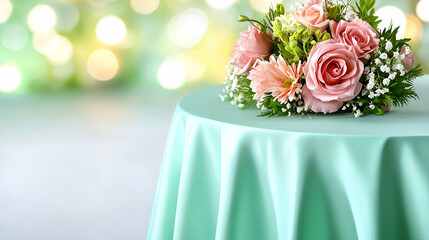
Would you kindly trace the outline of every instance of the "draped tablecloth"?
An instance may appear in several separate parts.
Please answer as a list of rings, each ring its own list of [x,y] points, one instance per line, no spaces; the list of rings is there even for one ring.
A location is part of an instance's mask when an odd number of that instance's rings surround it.
[[[212,87],[188,94],[179,101],[171,126],[153,207],[147,239],[160,240],[166,239],[189,240],[229,239],[238,240],[313,239],[346,240],[350,239],[429,240],[429,75],[416,80],[415,86],[421,100],[410,102],[409,107],[393,109],[391,113],[380,116],[366,116],[356,119],[352,114],[342,113],[329,115],[317,114],[301,117],[256,117],[259,110],[251,109],[241,111],[228,103],[221,102],[218,96],[223,86]]]

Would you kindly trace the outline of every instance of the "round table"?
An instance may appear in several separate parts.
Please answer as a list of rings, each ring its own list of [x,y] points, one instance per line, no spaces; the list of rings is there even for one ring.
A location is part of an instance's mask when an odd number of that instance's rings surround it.
[[[197,91],[183,97],[178,104],[172,122],[163,161],[147,237],[156,240],[170,239],[185,240],[227,239],[238,240],[304,239],[390,239],[412,239],[429,240],[429,75],[416,79],[415,88],[421,99],[403,108],[393,108],[391,113],[380,116],[367,116],[356,118],[347,112],[328,115],[314,114],[302,117],[259,117],[256,109],[240,110],[228,103],[222,102],[218,96],[224,86],[218,86]]]

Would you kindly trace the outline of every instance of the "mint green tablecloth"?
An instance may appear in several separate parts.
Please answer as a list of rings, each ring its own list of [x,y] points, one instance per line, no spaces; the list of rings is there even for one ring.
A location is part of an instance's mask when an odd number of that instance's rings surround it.
[[[403,240],[408,239],[429,240],[429,75],[416,80],[416,88],[421,100],[411,102],[407,108],[395,109],[385,116],[369,116],[356,119],[351,114],[317,115],[303,117],[259,118],[256,110],[240,111],[228,103],[221,102],[217,96],[223,86],[200,90],[183,97],[179,102],[172,122],[147,237],[154,240],[172,239],[183,240],[229,239],[238,240],[304,239],[343,239],[374,239]]]

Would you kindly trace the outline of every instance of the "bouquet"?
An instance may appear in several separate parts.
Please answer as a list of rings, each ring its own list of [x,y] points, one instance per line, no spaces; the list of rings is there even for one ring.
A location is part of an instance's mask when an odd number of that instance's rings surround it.
[[[397,107],[406,105],[411,99],[419,99],[413,88],[413,80],[423,74],[420,65],[414,66],[415,58],[408,43],[411,39],[397,39],[398,28],[391,26],[385,29],[378,29],[380,21],[374,14],[375,0],[361,0],[353,5],[349,2],[328,0],[311,0],[305,4],[287,12],[281,3],[270,9],[261,22],[239,14],[239,22],[246,22],[250,24],[248,30],[241,32],[231,54],[232,59],[227,68],[227,74],[223,93],[219,95],[223,101],[228,101],[242,109],[255,105],[261,112],[260,116],[284,116],[297,114],[318,113],[328,114],[340,111],[353,113],[356,118],[366,114],[380,115],[389,112],[391,106]]]

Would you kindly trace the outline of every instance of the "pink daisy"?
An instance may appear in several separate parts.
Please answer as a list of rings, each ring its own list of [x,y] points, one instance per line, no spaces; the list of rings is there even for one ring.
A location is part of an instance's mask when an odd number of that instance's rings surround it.
[[[254,93],[255,91],[254,100],[261,100],[265,95],[265,93],[271,93],[275,100],[276,100],[283,104],[287,102],[295,99],[295,91],[301,88],[302,84],[300,82],[303,72],[304,63],[299,62],[298,66],[294,63],[288,66],[282,56],[281,56],[276,60],[274,56],[270,56],[270,61],[260,61],[258,66],[251,71],[248,77],[251,81],[250,87]]]

